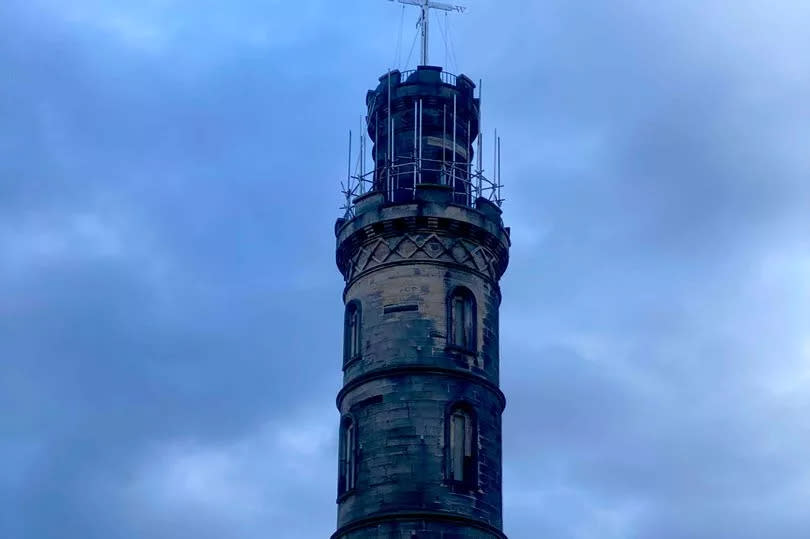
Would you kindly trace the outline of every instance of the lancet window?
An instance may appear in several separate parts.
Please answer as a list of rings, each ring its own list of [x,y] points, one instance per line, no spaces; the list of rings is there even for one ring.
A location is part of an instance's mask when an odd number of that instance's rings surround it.
[[[338,495],[343,495],[355,488],[356,480],[356,468],[357,442],[356,425],[354,421],[351,417],[345,417],[341,423],[339,443],[339,468]]]
[[[462,287],[457,287],[451,294],[448,300],[448,313],[449,311],[448,330],[449,344],[467,351],[475,352],[476,346],[475,338],[476,328],[476,306],[474,297],[471,291]]]
[[[477,480],[477,426],[475,422],[475,417],[470,408],[465,405],[459,405],[452,408],[447,418],[446,431],[446,478],[449,482],[470,487],[474,486]]]
[[[361,316],[362,316],[360,303],[356,301],[352,301],[347,305],[345,314],[344,339],[344,363],[354,360],[360,356],[361,346]]]

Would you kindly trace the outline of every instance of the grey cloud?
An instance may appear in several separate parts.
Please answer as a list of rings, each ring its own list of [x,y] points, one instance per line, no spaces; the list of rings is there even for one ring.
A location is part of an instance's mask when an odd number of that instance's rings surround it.
[[[310,453],[282,443],[262,443],[262,427],[319,431],[334,424],[333,396],[339,385],[341,279],[334,269],[332,227],[340,202],[337,184],[345,173],[345,131],[359,123],[365,92],[389,66],[394,37],[376,17],[399,18],[387,8],[307,3],[295,14],[252,2],[217,10],[191,9],[188,3],[103,6],[81,1],[72,20],[61,5],[41,3],[0,6],[0,68],[14,75],[0,89],[0,262],[0,405],[17,413],[2,418],[0,535],[11,537],[266,537],[270,531],[290,537],[325,537],[334,525],[334,439],[322,436]],[[505,423],[507,530],[512,537],[801,537],[809,524],[801,503],[809,482],[805,464],[807,393],[799,374],[810,296],[798,268],[807,267],[807,162],[802,158],[805,81],[790,77],[782,63],[756,68],[770,52],[790,56],[791,25],[736,29],[744,13],[726,21],[710,2],[704,10],[632,3],[583,5],[521,3],[516,11],[481,3],[455,26],[462,70],[485,77],[486,124],[505,134],[506,223],[514,227],[513,259],[504,281],[502,371],[509,402]],[[137,482],[155,474],[177,443],[196,453],[242,463],[229,476],[236,497],[211,509],[184,493],[161,508],[164,484]],[[267,506],[242,520],[229,511],[243,491],[256,492]],[[272,469],[275,462],[298,463],[313,474],[294,468]]]

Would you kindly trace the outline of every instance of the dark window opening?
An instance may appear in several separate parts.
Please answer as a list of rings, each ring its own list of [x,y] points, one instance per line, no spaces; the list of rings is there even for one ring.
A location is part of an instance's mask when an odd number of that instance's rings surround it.
[[[477,433],[473,414],[465,407],[454,407],[447,418],[447,425],[445,430],[447,438],[446,451],[446,479],[451,483],[464,486],[472,489],[477,481],[477,469],[476,465],[477,449]]]
[[[451,295],[449,301],[449,329],[448,334],[449,340],[449,344],[474,353],[476,346],[476,323],[476,308],[473,294],[467,288],[457,288]]]
[[[361,348],[361,311],[359,302],[353,301],[347,305],[345,317],[344,352],[344,363],[348,362],[359,357]]]
[[[357,444],[356,427],[354,421],[350,418],[345,418],[342,422],[340,431],[339,466],[338,495],[343,495],[355,488],[356,480],[356,448]]]
[[[412,304],[405,305],[390,305],[384,307],[384,314],[390,314],[402,312],[413,312],[418,311],[418,305]]]

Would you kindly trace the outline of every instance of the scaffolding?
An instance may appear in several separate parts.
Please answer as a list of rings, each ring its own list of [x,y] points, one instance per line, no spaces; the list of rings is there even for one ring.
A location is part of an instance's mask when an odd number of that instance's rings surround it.
[[[353,152],[353,134],[349,131],[349,159],[347,177],[341,184],[344,202],[345,219],[355,216],[355,200],[369,192],[382,193],[388,203],[407,203],[416,200],[417,187],[421,185],[441,185],[449,188],[452,203],[473,208],[480,197],[501,206],[503,202],[501,176],[501,139],[495,130],[492,140],[492,161],[489,174],[484,168],[483,157],[484,150],[480,111],[481,87],[479,83],[475,109],[466,109],[467,117],[458,109],[455,95],[439,105],[426,106],[425,101],[436,97],[430,94],[408,95],[405,99],[413,110],[407,118],[401,107],[405,101],[397,96],[399,108],[392,109],[392,78],[399,84],[413,84],[410,78],[420,70],[390,72],[380,80],[387,79],[370,98],[369,113],[362,121],[357,150]],[[433,74],[442,86],[456,87],[460,77],[443,71]],[[368,136],[375,141],[373,156],[368,153]],[[431,115],[432,121],[425,135],[425,112]],[[387,103],[377,103],[378,96],[387,99]],[[477,155],[474,164],[472,157],[474,151]],[[374,166],[368,167],[370,156]]]

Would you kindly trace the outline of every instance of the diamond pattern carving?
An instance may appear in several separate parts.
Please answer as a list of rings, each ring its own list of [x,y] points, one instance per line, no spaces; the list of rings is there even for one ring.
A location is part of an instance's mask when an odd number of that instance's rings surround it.
[[[428,256],[432,258],[436,258],[440,256],[444,253],[445,248],[443,244],[435,237],[431,237],[425,244],[425,251]]]
[[[370,259],[379,263],[385,262],[391,254],[392,250],[384,240],[378,239],[375,245],[371,250],[371,254]]]
[[[435,233],[429,234],[407,234],[389,239],[377,238],[371,242],[358,248],[350,262],[346,277],[347,283],[360,273],[389,262],[413,259],[444,261],[463,265],[487,275],[497,281],[495,256],[488,248],[460,238],[443,238]]]

